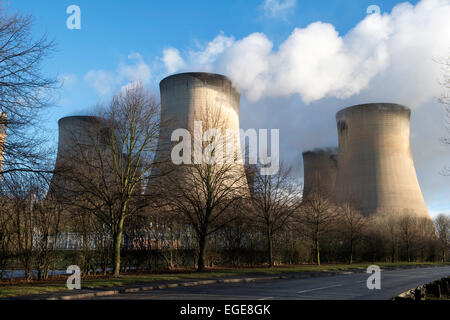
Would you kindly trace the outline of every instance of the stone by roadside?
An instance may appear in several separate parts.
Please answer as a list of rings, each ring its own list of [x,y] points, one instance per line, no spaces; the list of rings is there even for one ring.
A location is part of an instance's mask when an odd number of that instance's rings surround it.
[[[446,277],[417,287],[418,288],[411,289],[400,294],[393,298],[393,300],[417,300],[415,301],[424,300],[450,300],[450,277]]]

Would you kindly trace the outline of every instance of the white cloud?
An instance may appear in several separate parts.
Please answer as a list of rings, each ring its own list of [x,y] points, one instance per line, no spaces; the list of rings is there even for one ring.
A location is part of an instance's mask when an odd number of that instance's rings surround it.
[[[232,47],[235,41],[233,36],[225,36],[222,32],[212,40],[205,44],[198,44],[196,49],[189,50],[187,59],[182,58],[179,50],[171,47],[164,50],[162,59],[164,66],[168,73],[173,73],[185,69],[200,71],[212,71],[215,67],[214,65],[220,57],[228,48]]]
[[[273,46],[272,42],[262,33],[253,33],[247,37],[234,43],[219,59],[217,65],[218,72],[226,74],[233,79],[240,79],[234,83],[240,88],[246,89],[247,95],[251,100],[255,100],[264,94],[260,91],[264,89],[268,81],[267,76],[270,72],[271,62],[269,57]]]
[[[97,91],[98,94],[103,97],[111,95],[122,87],[126,86],[130,83],[140,81],[145,85],[150,83],[151,77],[151,69],[145,62],[143,58],[139,53],[131,52],[127,58],[127,63],[121,62],[115,72],[113,72],[102,70],[91,70],[85,75],[84,80]]]
[[[114,73],[109,72],[101,70],[90,70],[85,76],[85,81],[91,86],[95,89],[100,96],[106,96],[111,94],[114,87],[115,87],[117,80]]]
[[[317,21],[304,28],[295,28],[287,39],[282,42],[278,48],[273,48],[273,42],[263,33],[255,33],[236,41],[231,37],[226,37],[221,33],[202,50],[190,53],[189,65],[192,69],[224,73],[253,101],[266,97],[273,97],[299,95],[304,102],[308,103],[328,97],[343,99],[363,93],[367,99],[384,99],[387,95],[392,100],[416,106],[436,96],[441,89],[438,83],[440,68],[434,60],[447,54],[450,47],[450,2],[446,0],[422,0],[415,6],[408,3],[399,4],[389,13],[368,15],[345,35],[340,35],[333,25]]]
[[[169,73],[173,73],[178,71],[184,67],[185,63],[183,59],[181,58],[179,50],[175,48],[168,48],[163,51],[163,56],[162,60],[163,60],[165,66]]]
[[[285,19],[290,12],[296,7],[296,0],[265,0],[263,4],[263,8],[267,17],[274,18],[280,18]]]
[[[232,46],[234,42],[234,37],[225,36],[222,32],[217,36],[205,46],[199,50],[195,51],[190,51],[190,61],[193,66],[198,67],[202,66],[208,68],[213,63],[217,60],[217,59],[224,51]]]
[[[383,72],[379,72],[373,79],[368,90],[364,91],[365,96],[375,99],[382,97],[389,97],[397,102],[417,107],[429,100],[439,96],[442,91],[439,81],[441,77],[441,66],[434,61],[450,54],[450,0],[423,0],[415,6],[407,3],[396,6],[389,17],[389,24],[391,31],[388,38],[385,42],[389,56],[389,65]]]
[[[128,55],[128,60],[134,62],[133,64],[129,64],[121,63],[118,69],[118,80],[122,82],[124,81],[133,82],[141,81],[144,85],[149,83],[151,78],[151,73],[150,68],[144,61],[142,56],[138,53],[133,52]]]

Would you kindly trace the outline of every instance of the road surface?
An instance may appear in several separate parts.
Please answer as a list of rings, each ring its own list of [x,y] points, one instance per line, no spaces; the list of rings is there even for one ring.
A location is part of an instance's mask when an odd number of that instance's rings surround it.
[[[310,278],[261,281],[250,283],[222,284],[206,285],[191,287],[180,287],[161,290],[155,290],[132,293],[128,293],[104,297],[98,297],[94,299],[111,300],[117,299],[121,300],[128,299],[139,300],[143,299],[164,300],[219,300],[223,299],[232,300],[273,300],[278,299],[291,300],[384,300],[392,298],[400,293],[424,284],[450,275],[450,266],[443,267],[431,267],[393,270],[381,272],[381,290],[369,290],[366,283],[370,274],[365,273],[345,274]]]

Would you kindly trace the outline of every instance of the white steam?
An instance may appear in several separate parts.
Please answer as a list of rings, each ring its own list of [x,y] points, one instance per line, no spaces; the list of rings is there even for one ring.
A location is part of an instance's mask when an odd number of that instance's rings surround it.
[[[271,40],[263,33],[253,33],[238,41],[220,34],[202,50],[189,53],[188,64],[180,57],[180,66],[218,72],[228,75],[251,102],[266,97],[277,97],[298,94],[306,104],[328,97],[343,99],[363,92],[368,98],[382,99],[386,96],[403,103],[415,106],[438,95],[441,89],[439,85],[440,66],[434,61],[450,53],[450,0],[422,0],[415,6],[408,3],[399,4],[389,13],[368,15],[346,34],[342,36],[338,33],[333,25],[317,21],[304,28],[295,28],[288,38],[275,49]],[[171,72],[179,71],[171,67]]]

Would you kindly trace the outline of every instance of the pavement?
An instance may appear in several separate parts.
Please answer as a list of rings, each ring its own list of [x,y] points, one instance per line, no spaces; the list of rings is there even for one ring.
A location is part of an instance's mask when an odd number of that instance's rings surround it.
[[[450,266],[435,266],[431,267],[422,267],[393,269],[381,269],[381,290],[368,290],[366,283],[370,275],[360,270],[354,270],[331,272],[307,272],[268,276],[242,276],[238,277],[158,282],[137,284],[130,286],[105,289],[75,290],[49,294],[12,298],[16,300],[93,300],[214,300],[334,300],[388,300],[401,293],[421,285],[450,275]]]
[[[89,298],[93,299],[124,300],[128,299],[135,300],[145,299],[160,300],[388,300],[403,292],[421,285],[450,275],[450,266],[444,267],[432,267],[396,270],[385,270],[381,272],[381,289],[369,290],[366,285],[369,274],[365,273],[359,273],[341,274],[328,276],[293,279],[264,280],[247,283],[213,284],[188,287],[178,287],[157,291],[142,291],[131,293],[124,293],[111,296]]]

